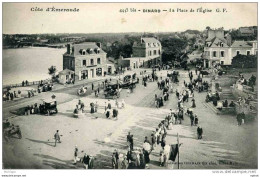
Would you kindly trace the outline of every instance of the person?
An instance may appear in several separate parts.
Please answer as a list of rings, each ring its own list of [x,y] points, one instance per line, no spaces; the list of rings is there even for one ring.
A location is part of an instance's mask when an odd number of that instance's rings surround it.
[[[161,143],[161,147],[164,148],[166,144],[166,136],[165,133],[162,137]]]
[[[98,106],[97,100],[94,106],[95,110],[95,112],[97,112]]]
[[[94,103],[90,103],[91,109],[90,114],[91,112],[91,114],[95,112],[95,107]]]
[[[144,144],[145,143],[147,143],[151,145],[151,142],[149,141],[147,136],[145,136]]]
[[[228,103],[227,99],[226,99],[223,104],[223,107],[228,107]]]
[[[118,100],[116,98],[115,103],[116,108],[120,107],[119,106]]]
[[[106,118],[110,119],[110,109],[107,109],[106,112]]]
[[[194,116],[192,112],[190,115],[191,126],[195,125],[194,124]]]
[[[198,118],[198,117],[195,113],[195,126],[197,126],[199,121]]]
[[[113,109],[113,116],[116,120],[118,117],[118,110],[117,109]]]
[[[114,169],[118,169],[118,165],[119,153],[118,155],[117,149],[115,149],[112,155],[112,168]]]
[[[125,108],[125,102],[123,98],[121,102],[122,106],[120,107]]]
[[[231,103],[230,102],[229,107],[235,107],[235,104],[232,100]]]
[[[54,136],[55,142],[55,146],[53,147],[56,147],[56,143],[58,142],[61,143],[60,139],[59,130],[57,130]]]
[[[193,97],[192,102],[192,108],[195,108],[196,107],[195,100]]]
[[[202,139],[203,130],[202,127],[198,126],[197,131],[198,139]]]
[[[112,107],[110,102],[109,101],[111,100],[108,100],[108,107],[107,105],[108,109],[111,109]]]
[[[151,150],[154,150],[154,148],[156,145],[156,137],[153,132],[151,135]]]
[[[77,163],[78,159],[78,149],[77,145],[75,145],[74,154],[74,165]]]
[[[150,161],[149,152],[148,151],[143,149],[143,153],[145,161],[146,166],[149,166],[147,165]]]
[[[94,84],[92,82],[92,90],[94,90]]]
[[[128,167],[127,155],[126,157],[125,155],[121,165],[122,167],[122,169],[127,169]]]
[[[86,152],[82,160],[82,162],[86,170],[87,169],[88,169],[90,158],[87,154]]]
[[[133,135],[131,135],[129,140],[130,146],[130,150],[133,150],[134,143],[133,140]]]

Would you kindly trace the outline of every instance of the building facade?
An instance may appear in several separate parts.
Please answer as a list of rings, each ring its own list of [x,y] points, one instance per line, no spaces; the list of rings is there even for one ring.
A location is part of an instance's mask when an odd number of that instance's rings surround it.
[[[92,78],[99,76],[103,76],[106,74],[111,74],[115,71],[114,67],[107,64],[106,54],[101,48],[101,43],[85,42],[87,43],[75,44],[74,45],[68,44],[67,47],[67,51],[63,56],[63,70],[67,69],[71,70],[75,72],[75,80],[80,80]]]
[[[204,63],[204,67],[209,68],[207,67],[212,67],[213,65],[218,63],[222,65],[231,65],[232,63],[232,59],[236,56],[240,54],[241,55],[257,55],[257,41],[236,41],[232,42],[231,40],[231,36],[228,35],[224,36],[224,30],[209,30],[208,37],[206,40],[204,50],[203,57]]]
[[[151,67],[154,65],[161,64],[161,57],[162,49],[160,41],[153,37],[142,37],[140,41],[136,42],[134,42],[132,49],[133,49],[133,53],[131,58],[124,58],[120,57],[118,61],[119,66],[126,67],[136,68],[143,67]]]

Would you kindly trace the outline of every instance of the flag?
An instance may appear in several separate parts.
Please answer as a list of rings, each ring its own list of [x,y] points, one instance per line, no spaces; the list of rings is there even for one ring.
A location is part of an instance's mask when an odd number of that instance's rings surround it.
[[[170,153],[169,158],[169,160],[175,161],[176,157],[178,153],[178,148],[179,150],[178,145],[179,144],[173,144],[175,145],[171,145]]]

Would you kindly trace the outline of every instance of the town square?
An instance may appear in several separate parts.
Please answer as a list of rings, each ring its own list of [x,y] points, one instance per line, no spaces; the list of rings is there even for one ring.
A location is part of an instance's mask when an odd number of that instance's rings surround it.
[[[220,25],[213,27],[202,24],[203,30],[192,30],[188,29],[177,32],[110,33],[84,34],[24,34],[3,34],[3,50],[2,129],[3,169],[157,169],[161,170],[166,169],[258,169],[258,81],[257,64],[258,46],[257,35],[258,29],[256,22],[229,29]],[[5,4],[4,9],[10,8],[13,4]],[[36,8],[45,8],[40,5]],[[12,65],[17,65],[17,70]]]

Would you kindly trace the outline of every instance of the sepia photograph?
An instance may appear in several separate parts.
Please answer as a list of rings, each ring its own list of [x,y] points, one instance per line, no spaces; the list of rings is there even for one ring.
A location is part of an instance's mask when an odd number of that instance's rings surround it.
[[[119,169],[160,170],[223,170],[215,173],[239,173],[231,170],[246,170],[247,176],[257,176],[258,164],[258,28],[258,2],[232,2],[211,3],[207,2],[171,3],[115,3],[76,3],[2,2],[2,170],[49,170],[53,169],[68,170],[76,169],[83,170]]]

